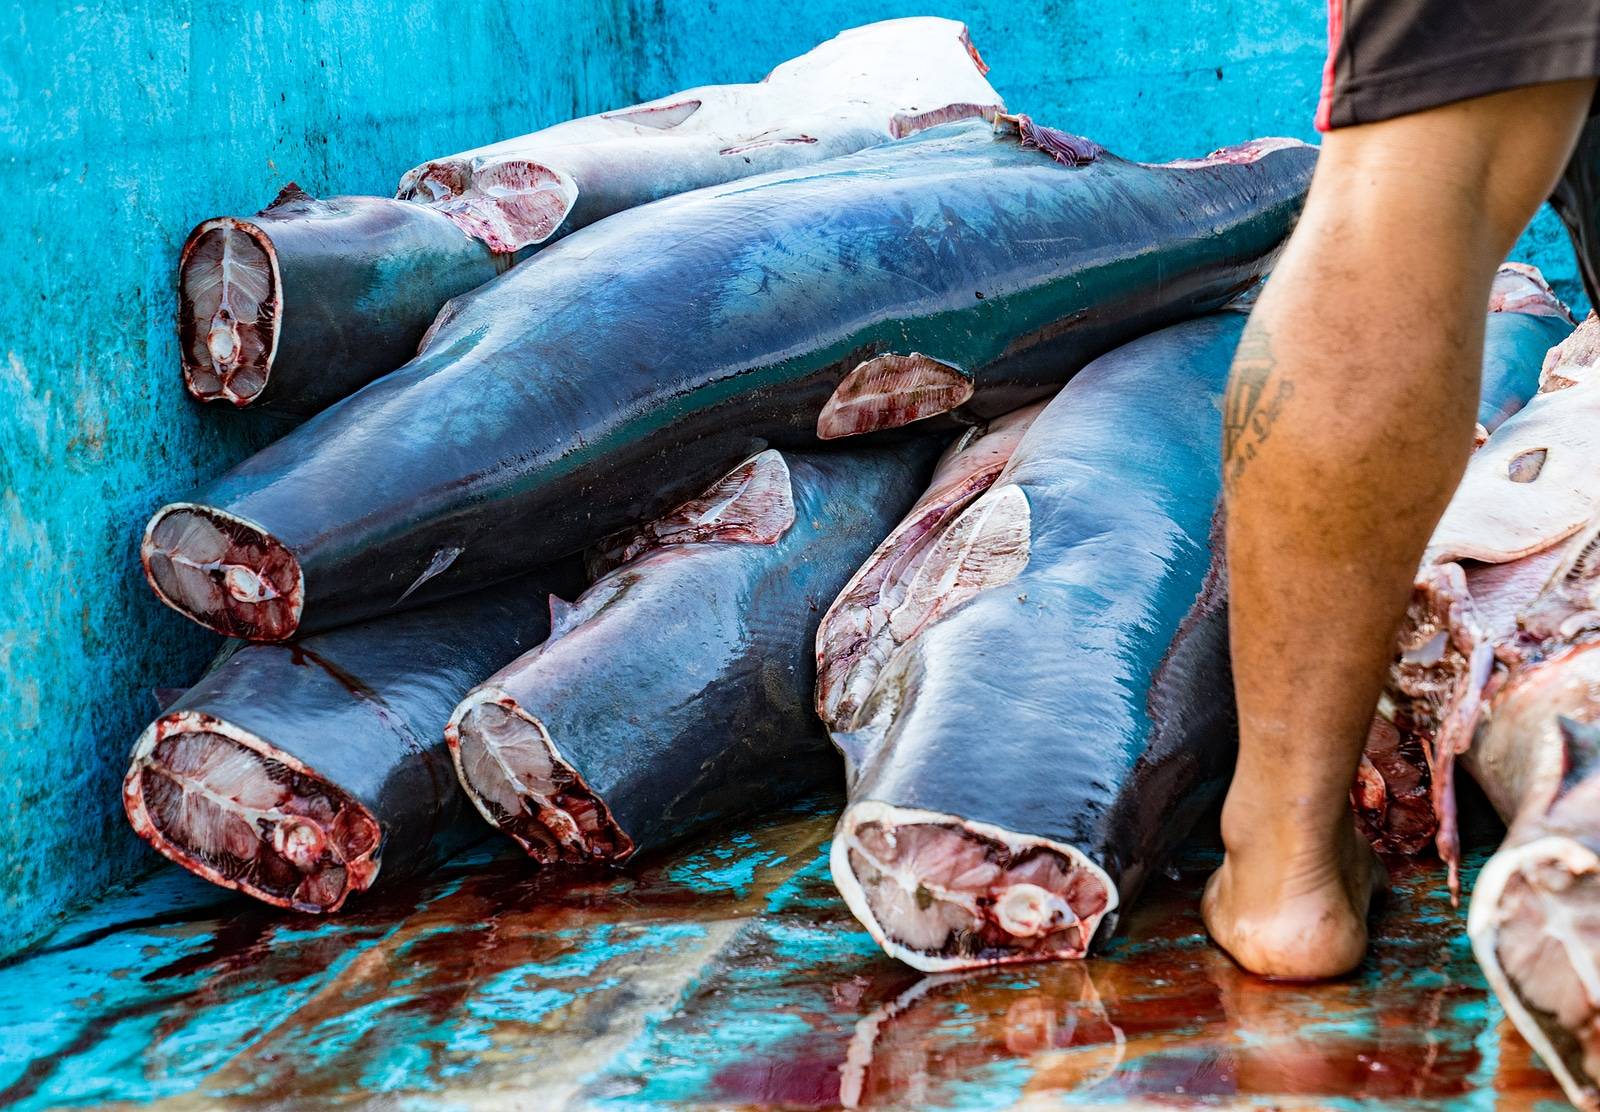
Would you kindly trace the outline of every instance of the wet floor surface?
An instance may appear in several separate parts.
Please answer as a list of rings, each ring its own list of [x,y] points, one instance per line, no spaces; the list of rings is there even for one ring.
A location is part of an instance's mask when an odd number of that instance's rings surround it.
[[[922,976],[884,957],[834,896],[826,867],[829,814],[800,812],[624,874],[545,875],[489,842],[420,883],[364,902],[334,920],[284,914],[223,893],[172,868],[79,917],[32,953],[0,970],[0,1108],[151,1103],[171,1109],[344,1107],[377,1109],[740,1108],[1040,1109],[1072,1106],[1143,1107],[1554,1109],[1565,1107],[1557,1088],[1507,1022],[1478,972],[1435,865],[1402,866],[1367,963],[1354,979],[1322,986],[1273,986],[1245,976],[1205,943],[1194,905],[1209,859],[1200,853],[1153,886],[1107,954],[1088,963],[1014,967],[980,974]]]

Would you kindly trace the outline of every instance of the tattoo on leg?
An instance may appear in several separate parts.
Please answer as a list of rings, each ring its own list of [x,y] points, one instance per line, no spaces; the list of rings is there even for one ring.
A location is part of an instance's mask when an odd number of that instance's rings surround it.
[[[1225,399],[1224,453],[1224,479],[1229,486],[1236,482],[1267,440],[1285,404],[1294,395],[1293,382],[1274,374],[1276,366],[1269,335],[1264,327],[1253,322],[1247,328],[1237,350]]]

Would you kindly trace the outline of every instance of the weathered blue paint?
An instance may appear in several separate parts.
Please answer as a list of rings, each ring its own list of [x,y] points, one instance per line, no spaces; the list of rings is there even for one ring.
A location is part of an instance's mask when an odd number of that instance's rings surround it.
[[[0,364],[0,735],[0,954],[36,936],[64,906],[150,858],[128,831],[116,789],[134,735],[157,711],[149,689],[187,683],[214,649],[214,641],[153,602],[136,564],[136,537],[151,509],[265,443],[272,427],[193,406],[182,393],[175,337],[173,283],[178,248],[191,225],[216,212],[254,211],[292,178],[313,192],[388,192],[417,160],[633,100],[626,68],[611,64],[629,41],[624,0],[471,4],[424,0],[401,5],[374,0],[192,0],[67,6],[31,0],[0,16],[0,149],[12,187],[0,235],[0,319],[7,321]]]
[[[0,150],[12,187],[0,235],[0,318],[7,322],[0,367],[0,753],[0,953],[37,936],[70,903],[150,858],[126,830],[115,790],[132,737],[156,710],[148,689],[187,682],[211,651],[211,641],[156,604],[140,580],[133,554],[136,531],[154,507],[217,473],[270,435],[266,429],[192,407],[182,395],[172,320],[173,261],[185,232],[203,216],[258,208],[292,177],[314,192],[385,192],[416,161],[700,82],[749,79],[850,24],[931,10],[919,0],[596,0],[588,4],[361,0],[192,0],[68,6],[28,0],[0,16]],[[966,1],[940,10],[968,22],[1011,106],[1092,134],[1115,151],[1151,159],[1193,154],[1255,133],[1308,137],[1324,48],[1321,0]],[[1560,227],[1545,213],[1517,249],[1573,301],[1579,288]]]
[[[1247,976],[1207,943],[1195,906],[1215,851],[1192,852],[1175,877],[1158,879],[1104,957],[926,978],[886,958],[834,896],[825,855],[835,801],[819,800],[675,858],[649,860],[626,875],[533,869],[519,851],[479,848],[422,883],[394,888],[336,920],[287,916],[168,870],[77,918],[44,946],[0,971],[0,1105],[22,1109],[173,1098],[186,1107],[358,1104],[413,1109],[520,1106],[636,1109],[710,1107],[992,1109],[1031,1099],[1044,1106],[1217,1105],[1449,1110],[1528,1106],[1558,1094],[1487,991],[1434,863],[1406,863],[1375,931],[1373,953],[1354,978],[1329,985],[1270,985]],[[1496,835],[1478,835],[1475,866]]]

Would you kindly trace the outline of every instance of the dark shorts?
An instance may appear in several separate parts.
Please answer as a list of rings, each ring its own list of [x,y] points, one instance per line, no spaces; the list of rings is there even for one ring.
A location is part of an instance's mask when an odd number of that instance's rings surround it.
[[[1461,100],[1528,85],[1600,76],[1600,0],[1329,0],[1329,53],[1316,120],[1319,131],[1383,120]]]

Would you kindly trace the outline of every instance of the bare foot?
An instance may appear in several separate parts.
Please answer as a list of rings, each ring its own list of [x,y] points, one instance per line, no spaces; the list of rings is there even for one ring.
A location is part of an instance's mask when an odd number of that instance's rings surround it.
[[[1367,917],[1373,897],[1387,887],[1387,871],[1351,821],[1343,826],[1334,846],[1304,845],[1304,838],[1284,839],[1262,829],[1253,837],[1225,839],[1230,847],[1221,867],[1211,876],[1202,900],[1202,915],[1212,939],[1246,970],[1265,977],[1292,980],[1320,980],[1339,976],[1352,970],[1361,962],[1368,942]]]

